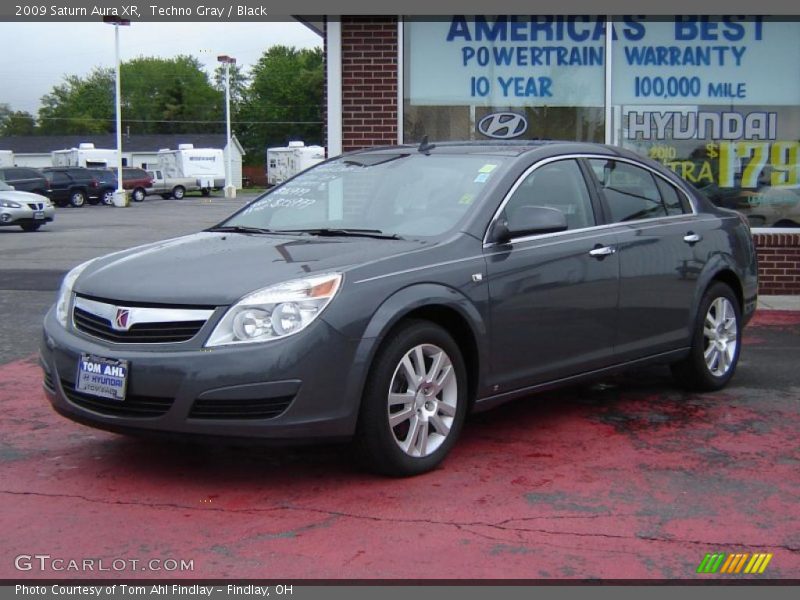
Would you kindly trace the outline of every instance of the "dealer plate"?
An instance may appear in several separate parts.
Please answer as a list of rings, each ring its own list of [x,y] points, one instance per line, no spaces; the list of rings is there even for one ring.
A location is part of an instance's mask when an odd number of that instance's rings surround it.
[[[75,386],[76,391],[100,397],[123,402],[125,398],[129,366],[128,360],[106,358],[82,352],[78,365],[77,379]]]
[[[35,211],[33,217],[36,220],[43,220],[45,219],[45,215],[44,211]]]

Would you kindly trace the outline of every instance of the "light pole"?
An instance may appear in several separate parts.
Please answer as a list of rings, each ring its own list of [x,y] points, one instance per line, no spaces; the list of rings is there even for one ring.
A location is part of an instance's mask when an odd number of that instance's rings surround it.
[[[114,193],[113,202],[114,206],[124,207],[128,205],[126,194],[123,188],[122,167],[122,149],[121,104],[120,63],[119,40],[119,26],[130,26],[130,21],[114,15],[111,15],[102,17],[105,23],[114,25],[115,31],[115,100],[116,122],[117,166],[117,188]]]
[[[217,57],[218,62],[223,63],[225,70],[225,91],[226,113],[226,127],[227,131],[226,138],[227,149],[226,172],[226,180],[224,194],[226,198],[235,198],[236,194],[236,188],[233,184],[232,175],[232,147],[231,124],[230,101],[230,66],[236,63],[236,59],[226,55],[221,55]]]

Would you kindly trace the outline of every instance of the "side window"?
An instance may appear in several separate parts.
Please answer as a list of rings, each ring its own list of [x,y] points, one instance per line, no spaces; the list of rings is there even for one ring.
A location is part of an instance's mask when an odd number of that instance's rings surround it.
[[[589,163],[602,188],[609,209],[612,222],[622,222],[666,216],[668,214],[653,176],[649,171],[624,162],[602,159],[590,159]]]
[[[659,177],[654,177],[658,187],[668,215],[672,216],[684,214],[686,211],[683,203],[681,200],[681,194],[674,186]]]
[[[547,164],[535,170],[525,178],[510,198],[504,210],[506,218],[512,224],[516,210],[523,206],[536,206],[556,209],[565,214],[569,230],[595,226],[595,219],[585,179],[577,162],[573,160],[563,160]]]
[[[56,171],[51,172],[51,181],[56,184],[65,184],[69,182],[68,176],[62,172]]]

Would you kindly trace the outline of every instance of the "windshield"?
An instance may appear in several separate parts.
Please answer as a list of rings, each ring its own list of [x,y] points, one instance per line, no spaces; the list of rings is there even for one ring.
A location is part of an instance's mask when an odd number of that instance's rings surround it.
[[[222,224],[223,226],[268,229],[274,231],[320,230],[362,230],[404,237],[423,237],[440,235],[452,229],[481,196],[488,181],[498,173],[504,157],[465,155],[425,155],[413,151],[405,153],[369,153],[346,156],[314,167],[258,199]]]
[[[0,180],[0,191],[12,191],[14,188],[5,183],[4,181]]]

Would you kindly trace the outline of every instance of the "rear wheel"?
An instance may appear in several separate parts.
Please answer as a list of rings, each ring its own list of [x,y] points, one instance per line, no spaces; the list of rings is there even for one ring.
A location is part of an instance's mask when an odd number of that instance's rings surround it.
[[[104,205],[112,205],[113,203],[114,190],[107,190],[103,192],[103,194],[101,200]]]
[[[700,391],[711,391],[720,389],[725,386],[734,374],[738,361],[741,344],[741,314],[738,300],[729,286],[717,281],[708,288],[701,301],[693,335],[690,353],[685,359],[671,366],[673,374],[681,384],[689,389]]]
[[[172,197],[175,199],[179,200],[184,198],[185,194],[185,188],[182,186],[175,186],[172,191]]]
[[[19,226],[24,230],[22,231],[30,232],[37,231],[41,226],[41,224],[24,224]]]
[[[458,347],[450,335],[441,327],[426,321],[409,321],[391,337],[379,351],[371,370],[364,394],[354,443],[360,458],[372,471],[395,476],[405,476],[419,474],[435,468],[445,457],[456,441],[465,417],[468,402],[466,368]]]
[[[202,188],[201,191],[202,196],[204,196],[205,197],[210,195],[211,191],[209,188]]]
[[[77,190],[72,192],[71,191],[69,203],[74,207],[83,207],[86,201],[86,195],[81,191]]]
[[[132,197],[133,201],[138,202],[142,202],[145,198],[146,194],[144,189],[142,188],[135,188],[132,193]]]

